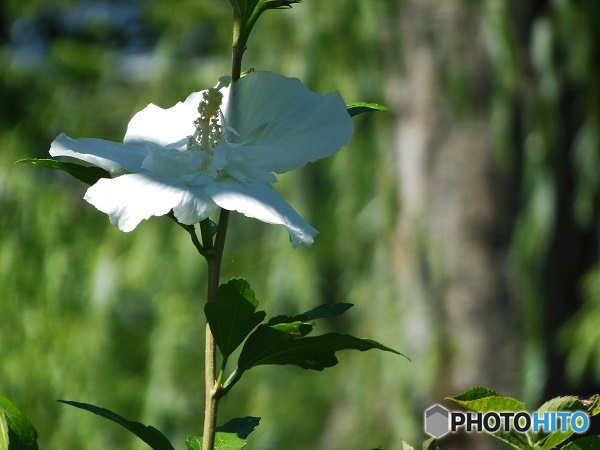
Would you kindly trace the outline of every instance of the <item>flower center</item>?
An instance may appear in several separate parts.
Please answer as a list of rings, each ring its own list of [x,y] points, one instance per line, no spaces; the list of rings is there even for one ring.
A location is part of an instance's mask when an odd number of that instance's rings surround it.
[[[203,98],[198,107],[199,117],[194,121],[195,131],[193,135],[188,137],[187,150],[201,150],[212,156],[215,148],[222,136],[223,132],[223,128],[221,124],[221,107],[223,95],[220,91],[223,87],[227,87],[231,81],[231,77],[225,76],[220,78],[216,86],[203,92]]]

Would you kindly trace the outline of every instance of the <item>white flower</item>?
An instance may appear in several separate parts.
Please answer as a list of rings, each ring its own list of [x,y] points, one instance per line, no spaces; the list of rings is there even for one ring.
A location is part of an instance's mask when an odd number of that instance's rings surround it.
[[[353,127],[344,102],[338,92],[322,95],[311,92],[297,79],[284,77],[271,72],[254,72],[225,88],[227,81],[223,78],[215,88],[192,94],[185,100],[166,110],[151,104],[133,117],[129,124],[123,144],[92,138],[73,139],[61,133],[51,145],[50,155],[101,167],[109,172],[112,178],[103,178],[88,189],[84,198],[98,209],[108,214],[112,223],[125,232],[131,231],[144,219],[173,212],[179,222],[190,226],[207,218],[219,208],[236,211],[267,223],[283,225],[288,231],[294,248],[301,244],[310,246],[317,232],[270,186],[277,181],[275,174],[280,174],[334,154],[348,142],[353,132]]]

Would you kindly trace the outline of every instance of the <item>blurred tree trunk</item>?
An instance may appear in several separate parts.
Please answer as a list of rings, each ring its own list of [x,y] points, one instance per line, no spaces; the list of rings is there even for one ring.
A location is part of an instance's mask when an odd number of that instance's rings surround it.
[[[410,371],[416,374],[431,373],[431,377],[415,380],[413,385],[421,387],[415,400],[425,405],[442,401],[447,395],[455,395],[474,385],[484,385],[508,395],[516,394],[518,355],[516,306],[508,294],[505,272],[505,254],[509,244],[514,207],[510,203],[514,193],[513,183],[499,168],[493,155],[489,119],[490,66],[486,52],[480,3],[457,0],[406,0],[400,10],[400,40],[403,50],[399,78],[395,79],[397,123],[396,145],[401,209],[397,235],[396,270],[402,296],[406,334],[411,347],[407,352],[414,360]],[[471,436],[456,437],[452,448],[484,448],[488,441],[475,443]]]

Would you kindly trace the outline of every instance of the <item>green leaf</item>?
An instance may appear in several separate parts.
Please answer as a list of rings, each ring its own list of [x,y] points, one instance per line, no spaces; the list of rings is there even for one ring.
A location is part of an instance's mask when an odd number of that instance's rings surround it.
[[[332,317],[340,315],[353,306],[353,304],[347,303],[338,303],[334,304],[323,304],[316,307],[311,310],[293,317],[282,315],[273,317],[268,321],[268,325],[274,325],[280,323],[288,323],[297,321],[304,322],[328,317]]]
[[[538,408],[538,413],[562,411],[584,411],[590,416],[594,416],[593,412],[596,408],[597,404],[598,396],[595,396],[588,400],[582,400],[575,396],[561,396],[548,401]],[[538,443],[544,443],[539,450],[549,450],[555,448],[560,444],[564,442],[572,436],[575,432],[570,428],[564,433],[560,428],[552,433],[531,433],[532,441]]]
[[[490,389],[480,386],[476,386],[457,396],[447,398],[467,408],[476,412],[498,411],[507,412],[509,411],[514,412],[525,411],[525,405],[521,402],[513,398],[501,396],[496,392]],[[527,435],[513,431],[507,432],[499,431],[495,433],[490,433],[491,435],[517,449],[528,450],[532,447],[527,442]]]
[[[0,450],[8,450],[9,442],[9,435],[8,437],[9,430],[7,422],[5,416],[4,410],[0,410]]]
[[[248,437],[249,434],[253,432],[255,428],[259,425],[260,417],[247,416],[242,418],[236,418],[232,419],[224,424],[217,427],[217,431],[232,433],[236,433],[239,437],[244,439]]]
[[[36,166],[58,170],[66,171],[67,172],[79,180],[89,185],[93,185],[101,178],[111,178],[109,172],[101,168],[92,166],[85,166],[73,163],[67,163],[52,159],[45,159],[27,158],[18,161],[14,164],[23,163],[30,164]]]
[[[505,397],[500,395],[494,391],[480,386],[476,386],[457,396],[447,398],[467,408],[477,412],[498,411],[525,411],[525,405],[521,402],[515,399],[509,397]]]
[[[589,436],[591,437],[586,437],[578,439],[562,447],[561,446],[561,450],[596,450],[600,448],[600,436]]]
[[[259,424],[261,418],[248,416],[243,418],[236,418],[216,428],[214,450],[236,450],[243,449],[247,444],[246,438]],[[186,443],[188,450],[201,450],[203,441],[202,437],[188,436]]]
[[[59,402],[67,404],[93,413],[110,420],[120,425],[128,430],[139,438],[155,450],[174,450],[167,438],[158,430],[151,426],[147,426],[141,423],[130,421],[115,413],[107,409],[101,408],[93,405],[71,401],[59,400]]]
[[[384,112],[391,112],[392,110],[386,106],[375,103],[359,102],[353,102],[355,103],[348,104],[347,107],[348,114],[352,117],[363,113],[379,111]]]
[[[439,450],[439,448],[435,443],[435,438],[432,437],[423,442],[423,447],[422,445],[423,450]]]
[[[220,286],[218,292],[218,302],[205,304],[205,314],[217,344],[224,358],[228,357],[244,340],[253,329],[264,320],[266,315],[264,311],[255,312],[258,302],[247,281],[241,278],[232,278],[228,283]]]
[[[0,393],[0,413],[2,414],[0,420],[0,449],[3,449],[2,445],[10,446],[10,450],[38,450],[37,437],[37,432],[34,427],[24,414],[20,410],[9,398]]]
[[[332,332],[324,335],[313,337],[297,338],[310,332],[311,324],[303,322],[295,322],[291,324],[261,325],[249,336],[241,352],[238,363],[238,370],[242,372],[259,365],[271,364],[288,365],[296,365],[304,369],[321,370],[336,365],[338,361],[335,355],[337,351],[351,349],[362,351],[373,349],[378,349],[395,353],[404,356],[400,353],[377,342],[369,339],[361,339],[351,336]]]
[[[274,9],[291,8],[293,4],[296,4],[301,2],[301,0],[263,0],[259,3],[262,3],[265,10],[266,9]]]

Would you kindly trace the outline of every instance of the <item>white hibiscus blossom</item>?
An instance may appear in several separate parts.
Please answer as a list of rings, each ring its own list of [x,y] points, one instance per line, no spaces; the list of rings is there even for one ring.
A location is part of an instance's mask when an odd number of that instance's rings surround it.
[[[298,79],[285,77],[271,72],[254,72],[230,85],[224,76],[215,88],[192,94],[185,100],[166,110],[151,104],[133,117],[129,124],[123,144],[92,138],[73,139],[61,133],[51,145],[50,155],[101,167],[109,172],[112,178],[103,178],[88,189],[84,198],[99,210],[109,215],[111,222],[124,232],[132,231],[142,220],[172,212],[180,223],[188,225],[196,224],[221,208],[239,212],[267,223],[283,225],[289,232],[293,246],[311,245],[317,232],[270,186],[277,181],[275,174],[280,174],[334,154],[348,142],[353,132],[353,126],[345,104],[338,92],[322,95],[311,92]]]

